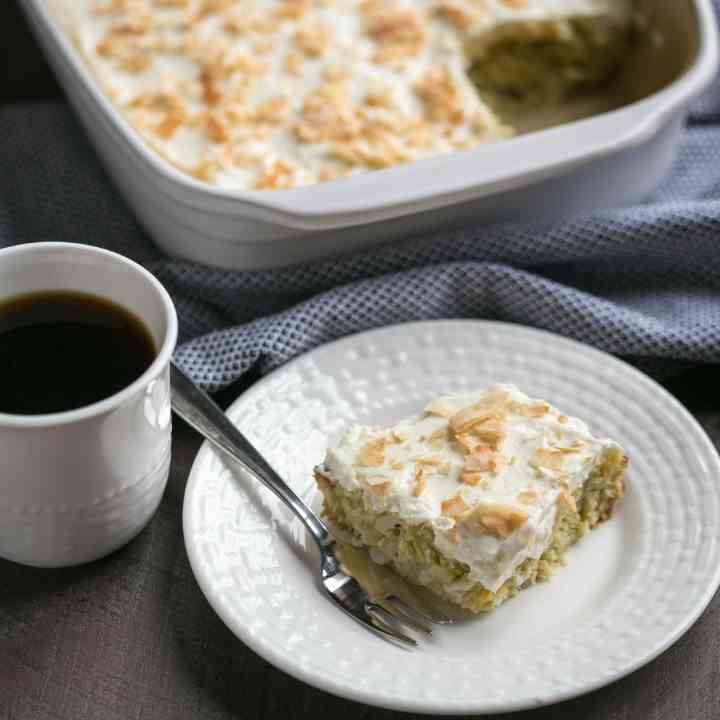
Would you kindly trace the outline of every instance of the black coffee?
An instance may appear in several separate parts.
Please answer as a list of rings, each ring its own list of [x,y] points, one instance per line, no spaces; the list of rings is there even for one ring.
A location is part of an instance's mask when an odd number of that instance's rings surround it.
[[[84,293],[53,291],[22,295],[0,304],[0,412],[30,415],[67,411],[88,405],[113,395],[137,379],[155,359],[156,350],[149,332],[141,320],[125,309],[107,300]]]

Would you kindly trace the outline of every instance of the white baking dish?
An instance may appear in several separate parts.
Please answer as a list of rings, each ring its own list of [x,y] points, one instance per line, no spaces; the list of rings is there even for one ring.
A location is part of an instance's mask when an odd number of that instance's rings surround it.
[[[21,0],[33,28],[78,115],[115,182],[147,230],[167,253],[210,265],[238,269],[274,267],[379,245],[395,238],[470,223],[566,215],[584,210],[637,202],[653,191],[673,162],[689,102],[711,82],[718,66],[718,38],[711,0],[644,0],[645,11],[664,39],[662,43],[651,43],[651,34],[637,44],[618,87],[625,97],[638,98],[611,111],[525,134],[508,141],[310,187],[266,192],[222,190],[183,175],[148,147],[104,94],[47,5],[48,0]]]

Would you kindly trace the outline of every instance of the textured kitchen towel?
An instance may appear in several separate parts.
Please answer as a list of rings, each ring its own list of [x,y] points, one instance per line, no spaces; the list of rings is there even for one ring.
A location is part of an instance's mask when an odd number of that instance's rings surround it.
[[[496,225],[401,241],[371,252],[274,271],[238,272],[214,270],[164,257],[140,228],[103,171],[86,137],[63,102],[18,105],[0,110],[0,245],[51,240],[91,243],[122,252],[144,263],[163,280],[177,304],[182,328],[177,360],[202,384],[214,391],[241,377],[251,366],[262,373],[319,344],[361,330],[404,321],[439,318],[488,318],[528,324],[581,340],[658,371],[686,363],[720,362],[720,81],[694,107],[675,169],[653,197],[641,205],[587,214],[564,222]]]

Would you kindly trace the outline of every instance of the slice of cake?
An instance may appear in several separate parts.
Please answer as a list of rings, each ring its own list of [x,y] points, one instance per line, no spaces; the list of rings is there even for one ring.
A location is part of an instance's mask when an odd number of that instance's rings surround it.
[[[594,437],[584,422],[564,415],[544,401],[531,399],[511,385],[498,385],[483,391],[438,398],[428,405],[421,416],[407,419],[390,428],[354,426],[316,469],[316,479],[324,497],[324,514],[336,527],[350,533],[356,543],[368,547],[374,560],[391,564],[400,575],[475,613],[493,609],[525,587],[549,577],[556,566],[562,564],[565,550],[600,522],[610,518],[615,501],[622,496],[627,457],[616,441]]]

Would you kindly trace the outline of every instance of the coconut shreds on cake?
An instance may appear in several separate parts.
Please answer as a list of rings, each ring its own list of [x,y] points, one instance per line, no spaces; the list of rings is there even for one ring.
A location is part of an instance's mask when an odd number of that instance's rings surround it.
[[[622,58],[633,18],[633,0],[48,0],[103,88],[149,145],[177,168],[198,179],[226,188],[267,190],[304,186],[476,146],[510,137],[514,131],[503,123],[478,90],[555,101],[574,88],[603,81]]]
[[[627,457],[616,441],[593,437],[584,421],[567,416],[543,401],[530,398],[511,385],[496,385],[484,391],[441,397],[430,403],[422,414],[389,428],[355,426],[328,452],[323,464],[316,469],[316,479],[324,497],[324,515],[333,524],[352,536],[354,543],[368,547],[374,560],[391,564],[400,575],[473,612],[492,610],[530,584],[547,579],[562,559],[566,549],[611,514],[615,501],[623,495]]]

